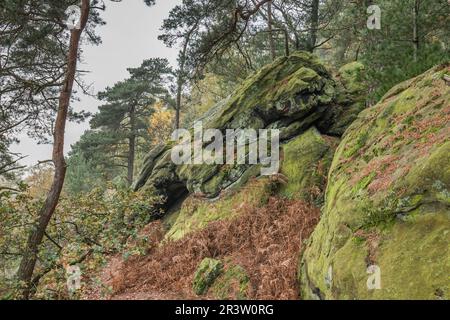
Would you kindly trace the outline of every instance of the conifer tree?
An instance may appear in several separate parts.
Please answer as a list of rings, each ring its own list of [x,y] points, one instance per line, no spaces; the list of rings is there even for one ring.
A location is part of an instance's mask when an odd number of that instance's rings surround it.
[[[113,86],[98,94],[99,98],[107,103],[99,107],[99,112],[91,119],[91,128],[99,132],[90,134],[90,140],[85,141],[84,148],[88,153],[93,154],[89,149],[95,148],[97,153],[103,149],[103,153],[114,159],[117,166],[127,167],[127,181],[130,186],[133,181],[136,153],[139,145],[148,133],[148,120],[153,111],[152,106],[157,100],[167,100],[169,94],[166,86],[172,72],[167,60],[157,58],[144,61],[140,67],[127,69],[131,76],[127,79],[117,83]]]

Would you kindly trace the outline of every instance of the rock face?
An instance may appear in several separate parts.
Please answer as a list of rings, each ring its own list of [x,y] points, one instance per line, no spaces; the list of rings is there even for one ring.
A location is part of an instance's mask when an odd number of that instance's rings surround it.
[[[450,89],[443,76],[450,73],[450,68],[448,64],[435,68],[418,77],[394,87],[376,106],[363,111],[346,132],[336,152],[330,171],[325,203],[321,221],[311,237],[300,267],[300,278],[303,298],[338,299],[450,299]]]
[[[280,58],[246,80],[234,94],[214,107],[201,119],[204,129],[219,129],[225,134],[225,129],[280,129],[282,142],[289,142],[285,148],[288,159],[285,168],[286,174],[295,175],[295,184],[300,189],[287,188],[287,195],[302,194],[304,190],[316,187],[321,189],[324,182],[315,169],[327,171],[326,165],[331,163],[333,141],[324,135],[340,136],[364,106],[362,96],[364,89],[361,85],[362,65],[355,63],[340,71],[339,80],[334,79],[326,68],[315,56],[305,52],[297,52],[288,57]],[[242,186],[250,177],[257,176],[259,171],[255,169],[255,165],[186,165],[176,166],[171,160],[173,142],[150,151],[141,174],[134,186],[135,190],[143,188],[153,188],[166,198],[167,207],[173,205],[183,194],[193,194],[208,198],[215,198],[224,191]],[[304,147],[308,154],[296,164],[294,158],[304,156],[292,148]]]
[[[288,180],[286,184],[282,186],[279,191],[280,195],[293,199],[302,199],[306,201],[314,203],[319,206],[323,203],[323,197],[326,185],[328,170],[331,165],[335,150],[339,142],[339,139],[323,135],[314,127],[283,145],[283,159],[281,167],[281,172]]]
[[[194,276],[193,285],[193,291],[198,295],[203,295],[209,288],[219,276],[223,270],[223,264],[221,261],[209,258],[205,258],[200,264]]]

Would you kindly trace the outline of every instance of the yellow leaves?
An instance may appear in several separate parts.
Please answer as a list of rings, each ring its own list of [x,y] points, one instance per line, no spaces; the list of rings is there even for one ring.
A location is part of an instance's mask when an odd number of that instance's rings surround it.
[[[32,198],[36,199],[45,197],[50,189],[53,181],[53,177],[54,171],[53,167],[49,165],[44,166],[38,166],[33,168],[30,175],[26,180],[26,182],[29,186],[28,191],[28,195]]]
[[[157,145],[166,142],[170,137],[173,128],[174,116],[174,112],[166,108],[163,102],[157,102],[153,107],[155,111],[149,119],[149,127],[148,132],[150,136],[152,141],[152,145]]]

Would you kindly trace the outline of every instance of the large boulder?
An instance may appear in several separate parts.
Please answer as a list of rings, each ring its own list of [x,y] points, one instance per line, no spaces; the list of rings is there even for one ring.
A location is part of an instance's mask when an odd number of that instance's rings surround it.
[[[331,119],[329,126],[326,130],[329,135],[338,136],[342,136],[345,131],[348,127],[357,117],[360,112],[365,109],[366,105],[367,89],[365,69],[364,65],[359,62],[352,62],[340,68],[336,76],[337,81],[336,84],[338,87],[336,100],[338,105],[343,106],[340,108],[334,108],[327,113],[326,117]]]
[[[201,120],[204,129],[220,129],[225,136],[226,129],[279,129],[282,143],[298,140],[286,145],[286,153],[299,159],[300,163],[286,163],[288,175],[292,170],[302,173],[296,175],[295,182],[301,189],[294,193],[303,195],[303,190],[309,190],[326,181],[314,171],[315,167],[326,172],[328,168],[318,162],[324,162],[328,167],[331,161],[327,160],[334,151],[330,140],[325,135],[339,136],[359,112],[364,99],[361,94],[363,88],[351,84],[355,82],[361,85],[362,81],[350,81],[359,77],[364,68],[359,64],[354,64],[341,72],[336,80],[316,56],[305,52],[297,52],[287,57],[283,57],[278,59],[247,79],[231,96],[218,104],[205,114]],[[189,194],[209,198],[214,198],[231,189],[238,189],[252,177],[257,176],[259,172],[254,165],[175,165],[171,160],[171,153],[174,143],[171,142],[150,152],[145,162],[142,172],[134,185],[135,191],[144,188],[153,188],[166,199],[166,206],[169,207],[184,195]],[[297,147],[308,149],[308,155],[292,149]],[[292,188],[285,191],[289,195],[294,194]]]
[[[450,68],[447,64],[435,68],[413,79],[396,86],[374,107],[364,110],[346,132],[336,152],[330,171],[325,204],[320,222],[311,237],[300,266],[301,291],[304,298],[327,299],[450,299],[450,88],[444,77],[450,73]]]

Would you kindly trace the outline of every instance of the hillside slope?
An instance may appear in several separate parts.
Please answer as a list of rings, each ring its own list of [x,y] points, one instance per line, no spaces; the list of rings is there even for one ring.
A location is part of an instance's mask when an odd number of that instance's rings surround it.
[[[271,177],[260,176],[260,165],[188,165],[176,166],[171,160],[172,143],[157,147],[149,153],[141,174],[135,184],[135,189],[143,193],[154,190],[166,199],[160,222],[143,230],[143,238],[148,239],[145,257],[130,257],[124,261],[119,257],[103,272],[102,281],[113,289],[106,296],[122,299],[137,298],[260,298],[297,299],[299,290],[297,283],[297,263],[301,248],[317,223],[325,189],[328,171],[341,134],[364,106],[363,66],[357,62],[344,67],[335,78],[316,57],[306,52],[296,52],[289,57],[280,58],[247,79],[233,95],[210,110],[201,120],[205,129],[214,128],[222,130],[243,128],[264,129],[281,129],[281,166],[279,174]],[[199,266],[205,273],[196,271]],[[204,283],[203,276],[210,280]],[[151,234],[162,234],[155,238]]]
[[[118,299],[190,298],[251,299],[297,299],[301,291],[301,298],[339,299],[382,298],[448,298],[449,242],[449,89],[442,76],[449,71],[448,66],[441,66],[392,89],[380,103],[357,116],[364,107],[364,68],[359,62],[344,66],[334,78],[315,56],[299,51],[288,58],[281,58],[252,76],[229,98],[216,106],[202,119],[205,128],[232,129],[249,127],[254,129],[277,128],[281,130],[282,149],[280,174],[269,177],[259,176],[260,165],[173,165],[170,155],[173,142],[157,148],[149,154],[141,174],[135,185],[136,191],[154,190],[167,199],[159,220],[142,231],[149,239],[145,256],[134,256],[113,264],[106,271],[105,282],[113,289],[105,296]],[[380,290],[367,290],[367,268],[372,265],[382,268],[382,286]]]

